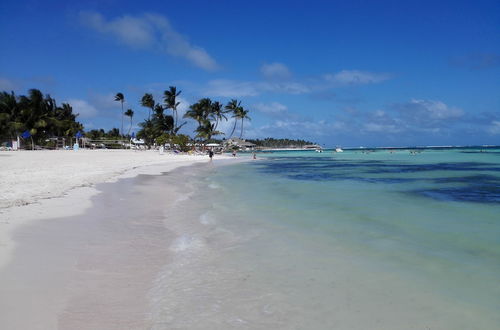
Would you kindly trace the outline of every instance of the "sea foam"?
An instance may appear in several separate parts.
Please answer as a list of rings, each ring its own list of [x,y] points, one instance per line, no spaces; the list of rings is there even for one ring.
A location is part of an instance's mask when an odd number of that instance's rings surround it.
[[[170,250],[174,252],[184,252],[184,251],[200,249],[205,245],[201,239],[196,237],[185,235],[181,235],[181,236],[175,239],[172,243],[170,247]]]

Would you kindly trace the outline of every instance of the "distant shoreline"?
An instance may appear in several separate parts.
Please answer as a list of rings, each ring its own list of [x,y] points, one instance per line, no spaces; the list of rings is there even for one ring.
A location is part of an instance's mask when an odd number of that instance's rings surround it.
[[[500,146],[496,145],[473,145],[469,146],[411,146],[395,147],[391,146],[375,147],[342,147],[342,150],[356,151],[363,150],[398,150],[421,149],[429,149],[433,150],[446,149],[493,149],[500,148]],[[298,147],[296,148],[259,148],[254,150],[246,151],[240,151],[243,152],[259,152],[282,151],[315,151],[315,149],[306,149]],[[334,151],[335,147],[323,147],[320,149],[327,151]]]

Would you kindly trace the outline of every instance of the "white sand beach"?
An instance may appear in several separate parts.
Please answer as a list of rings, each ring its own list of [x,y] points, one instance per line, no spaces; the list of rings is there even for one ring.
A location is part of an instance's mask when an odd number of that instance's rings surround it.
[[[134,312],[124,308],[120,313],[130,313],[132,321],[128,323],[125,316],[122,323],[116,320],[102,323],[109,315],[104,312],[98,320],[93,315],[68,317],[61,314],[70,296],[79,295],[79,302],[86,301],[91,305],[97,298],[96,291],[103,291],[101,280],[106,274],[96,275],[95,281],[85,283],[88,287],[68,293],[69,281],[75,281],[76,273],[72,273],[75,267],[94,267],[98,263],[104,267],[113,265],[113,259],[103,242],[119,236],[120,226],[108,227],[105,231],[97,230],[99,224],[91,221],[85,223],[65,220],[82,213],[92,206],[91,197],[100,192],[93,185],[123,178],[132,178],[139,174],[157,174],[170,171],[181,166],[209,162],[208,156],[160,154],[156,151],[98,150],[81,150],[77,151],[28,151],[0,153],[0,279],[0,329],[36,329],[81,328],[81,324],[73,320],[85,322],[95,321],[93,328],[107,329],[125,324],[141,328],[141,317],[134,316]],[[132,237],[126,243],[128,247],[116,252],[132,260],[145,256],[134,254],[133,244],[138,244],[139,239]],[[148,282],[146,273],[135,272],[135,280],[114,281],[133,288],[130,283]],[[93,253],[88,254],[88,242],[83,239],[94,236],[103,238]],[[161,226],[147,225],[154,229],[145,239],[151,245],[156,234],[161,232]],[[119,300],[122,293],[116,292],[117,287],[109,287],[107,298]],[[137,306],[142,306],[139,295],[146,290],[138,283],[133,294],[138,298]],[[145,272],[153,276],[154,267]],[[109,207],[101,205],[100,213]],[[122,278],[124,274],[117,271],[117,277]],[[71,242],[82,242],[79,246]],[[61,248],[66,244],[72,248]],[[130,267],[136,267],[131,260]]]
[[[26,151],[0,153],[0,181],[2,185],[0,192],[0,209],[7,207],[33,203],[39,199],[57,197],[74,188],[88,186],[115,178],[120,174],[132,169],[148,165],[165,165],[164,171],[168,171],[180,165],[202,161],[208,161],[208,156],[183,155],[165,154],[161,155],[156,151],[112,150],[80,150],[78,151],[38,151],[34,152]]]

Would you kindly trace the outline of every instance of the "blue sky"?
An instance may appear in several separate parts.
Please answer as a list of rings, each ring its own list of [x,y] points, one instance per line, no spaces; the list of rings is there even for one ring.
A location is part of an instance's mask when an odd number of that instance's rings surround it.
[[[251,122],[246,123],[245,138],[279,137],[304,138],[329,146],[382,146],[500,144],[500,1],[161,1],[5,1],[0,2],[0,36],[3,42],[0,52],[0,90],[13,90],[21,95],[31,88],[37,88],[63,102],[71,103],[87,129],[119,127],[120,123],[120,106],[112,97],[117,91],[125,94],[127,108],[135,110],[135,124],[147,116],[147,111],[138,104],[145,92],[153,93],[158,101],[163,91],[173,84],[182,91],[181,106],[183,110],[203,96],[226,103],[231,98],[238,98],[250,112]],[[183,128],[185,134],[194,128],[192,123]],[[232,121],[222,126],[229,134]]]

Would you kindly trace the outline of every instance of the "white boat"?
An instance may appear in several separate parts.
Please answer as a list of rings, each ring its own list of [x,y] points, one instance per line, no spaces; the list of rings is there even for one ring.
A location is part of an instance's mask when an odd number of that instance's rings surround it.
[[[339,147],[338,147],[334,150],[337,152],[343,152],[343,150]]]
[[[315,149],[315,152],[321,153],[324,151],[321,149]]]

